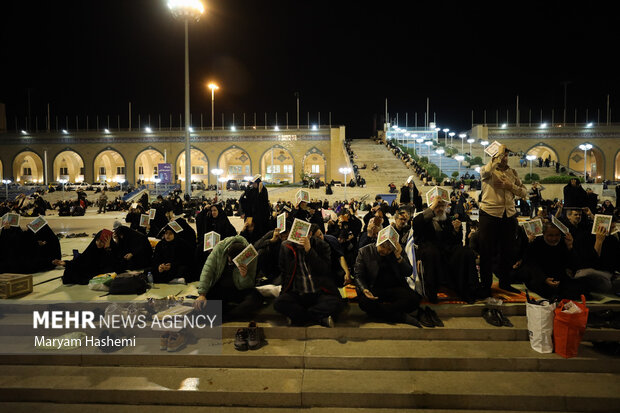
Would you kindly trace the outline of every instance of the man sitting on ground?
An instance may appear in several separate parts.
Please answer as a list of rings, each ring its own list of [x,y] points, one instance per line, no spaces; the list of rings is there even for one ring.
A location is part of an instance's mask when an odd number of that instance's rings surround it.
[[[330,278],[330,247],[326,242],[317,238],[303,237],[302,245],[288,241],[282,243],[279,259],[280,269],[282,276],[282,291],[274,303],[274,309],[287,317],[292,325],[320,324],[326,327],[333,327],[334,323],[333,319],[342,309],[343,303],[335,282]]]
[[[367,245],[359,250],[354,269],[356,289],[360,308],[369,315],[393,322],[404,323],[420,327],[420,323],[412,314],[418,307],[421,297],[409,287],[406,280],[412,273],[412,268],[407,257],[398,243],[395,248],[390,241],[386,241],[378,246],[374,243]]]
[[[203,268],[198,287],[199,296],[195,302],[195,309],[204,310],[207,300],[221,300],[223,316],[226,319],[234,320],[251,318],[254,313],[262,306],[262,297],[255,289],[255,282],[257,263],[256,258],[247,265],[241,265],[237,267],[232,260],[248,246],[247,240],[240,235],[226,238],[215,245]]]

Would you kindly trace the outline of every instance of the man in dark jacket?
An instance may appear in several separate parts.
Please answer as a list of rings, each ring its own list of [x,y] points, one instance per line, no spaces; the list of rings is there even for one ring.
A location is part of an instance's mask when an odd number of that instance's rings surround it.
[[[478,276],[475,261],[475,254],[471,248],[463,246],[462,239],[462,225],[459,219],[452,220],[447,216],[445,211],[446,203],[436,197],[432,205],[414,218],[413,225],[415,241],[418,246],[417,258],[422,261],[424,268],[424,282],[426,295],[430,302],[437,302],[437,293],[440,286],[447,286],[455,290],[462,299],[468,302],[473,302],[478,288]]]
[[[326,242],[316,238],[304,237],[302,241],[302,245],[288,241],[282,242],[279,258],[280,269],[282,276],[282,291],[274,303],[274,309],[287,317],[292,325],[320,324],[326,327],[333,327],[333,319],[342,309],[343,303],[339,292],[333,280],[329,277],[330,271],[330,247]]]
[[[369,244],[359,250],[354,269],[357,294],[360,308],[369,315],[393,322],[404,323],[421,327],[420,323],[411,313],[418,308],[421,297],[409,287],[406,280],[412,273],[412,268],[399,243],[394,247],[389,240],[379,245]]]

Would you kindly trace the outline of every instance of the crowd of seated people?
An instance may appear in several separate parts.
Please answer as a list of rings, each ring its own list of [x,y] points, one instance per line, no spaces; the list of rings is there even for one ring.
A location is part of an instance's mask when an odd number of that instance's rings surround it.
[[[87,284],[91,278],[101,273],[134,270],[150,271],[156,283],[179,283],[198,282],[197,308],[202,308],[207,300],[223,300],[226,319],[249,318],[270,299],[274,299],[274,309],[288,318],[291,325],[317,324],[331,327],[346,304],[337,289],[348,284],[354,286],[360,307],[370,317],[391,322],[401,322],[420,327],[429,316],[420,307],[421,300],[437,303],[443,290],[469,303],[489,297],[489,292],[480,286],[478,265],[481,251],[477,220],[472,213],[478,206],[476,200],[460,189],[454,189],[446,202],[436,197],[429,206],[411,178],[400,189],[400,197],[389,204],[377,196],[372,203],[352,199],[329,202],[313,199],[296,203],[281,199],[272,204],[264,195],[265,189],[258,178],[238,201],[185,200],[177,193],[165,198],[161,196],[151,203],[147,196],[129,207],[124,224],[116,222],[112,230],[101,229],[86,249],[71,260],[61,259],[57,242],[50,230],[34,235],[5,225],[0,233],[0,252],[21,257],[15,265],[1,270],[15,272],[43,271],[54,266],[64,267],[63,284]],[[509,252],[511,270],[505,285],[523,283],[530,290],[546,298],[577,298],[582,294],[619,292],[620,239],[601,227],[592,233],[593,215],[606,213],[619,222],[618,209],[608,200],[594,206],[587,201],[593,197],[576,182],[566,186],[564,200],[542,200],[534,216],[543,220],[542,236],[529,236],[520,225]],[[289,238],[289,232],[296,218],[311,225],[308,235],[294,243]],[[258,251],[258,257],[248,265],[236,265],[232,260],[250,244]],[[377,245],[378,234],[389,226],[398,234],[398,243],[387,241]],[[203,246],[203,237],[211,231],[220,235],[220,242],[206,252]],[[255,287],[266,284],[278,286],[280,292],[269,297],[261,295]],[[245,221],[239,233],[228,219],[236,214]],[[285,231],[277,230],[277,216],[286,215]],[[569,229],[565,235],[552,221],[553,215]],[[41,263],[27,262],[33,251],[40,251]],[[414,273],[421,288],[411,288]],[[146,223],[139,219],[150,211],[152,215]],[[149,237],[158,239],[153,248]],[[531,216],[520,211],[525,220]]]

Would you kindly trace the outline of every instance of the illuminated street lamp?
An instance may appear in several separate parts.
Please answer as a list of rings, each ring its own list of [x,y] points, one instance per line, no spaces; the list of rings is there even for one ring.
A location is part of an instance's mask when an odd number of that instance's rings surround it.
[[[447,135],[449,135],[451,139],[450,140],[450,146],[453,147],[453,138],[455,135],[455,133],[454,132],[451,132]]]
[[[451,130],[447,128],[444,128],[443,131],[444,132],[445,144],[447,147],[447,140],[448,132]]]
[[[469,150],[470,148],[469,154],[470,152],[470,156],[472,156],[472,143],[476,141],[475,140],[474,138],[470,138],[466,141],[468,142],[470,147]]]
[[[465,133],[461,133],[460,135],[459,133],[459,138],[461,139],[462,143],[461,148],[461,152],[465,151],[464,150],[463,145],[464,145],[464,141],[467,135]]]
[[[427,145],[428,149],[428,156],[430,159],[430,149],[433,144],[433,142],[431,141],[427,141],[423,144]]]
[[[209,83],[208,86],[209,89],[211,89],[211,93],[212,99],[211,98],[212,104],[211,118],[212,122],[212,130],[214,130],[214,94],[215,90],[217,90],[220,88],[214,83]]]
[[[445,150],[441,148],[440,148],[435,151],[439,156],[439,167],[440,175],[442,172],[442,156],[445,152]]]
[[[424,142],[424,138],[417,138],[415,141],[419,144],[423,144],[421,143]],[[414,144],[414,148],[417,155],[418,154],[418,150],[415,146]],[[421,145],[420,146],[421,149]]]
[[[339,168],[339,170],[340,173],[344,174],[344,195],[345,201],[347,198],[346,191],[347,183],[347,179],[346,181],[347,174],[351,173],[351,168],[347,167],[343,167]]]
[[[483,146],[483,162],[486,163],[486,152],[484,150],[485,150],[487,145],[489,145],[489,142],[487,140],[481,141],[480,145],[481,144]]]
[[[197,21],[204,12],[204,6],[200,0],[168,0],[168,7],[174,16],[184,21],[185,41],[185,152],[186,156],[185,169],[185,193],[191,197],[191,182],[191,158],[190,135],[190,123],[189,125],[190,113],[189,86],[189,57],[188,34],[189,21],[193,20]]]
[[[533,162],[537,157],[534,155],[527,155],[526,158],[529,161],[530,165],[530,180],[532,180],[532,170]]]
[[[3,178],[2,183],[5,184],[5,201],[8,201],[8,186],[11,182],[11,180],[4,180]]]
[[[459,178],[461,174],[461,163],[464,159],[464,156],[460,155],[457,155],[453,158],[458,161],[459,165],[458,174]]]
[[[588,183],[587,182],[587,156],[587,151],[592,149],[593,146],[591,144],[587,143],[585,144],[583,144],[579,145],[579,148],[584,151],[584,182]]]
[[[211,173],[216,176],[216,182],[219,182],[219,176],[223,174],[223,169],[219,168],[215,168],[211,170]],[[216,197],[218,194],[219,188],[219,184],[216,184]]]

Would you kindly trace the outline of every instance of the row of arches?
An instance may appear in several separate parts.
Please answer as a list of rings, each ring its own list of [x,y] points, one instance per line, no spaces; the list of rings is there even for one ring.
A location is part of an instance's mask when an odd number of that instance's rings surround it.
[[[265,181],[278,183],[286,181],[292,182],[300,181],[300,171],[319,179],[325,180],[327,167],[327,158],[320,150],[313,148],[307,152],[299,164],[288,149],[279,145],[275,145],[265,151],[259,160],[259,171]],[[149,146],[137,154],[134,161],[134,176],[127,176],[127,161],[120,152],[112,148],[105,149],[97,154],[93,162],[93,182],[143,181],[148,182],[158,176],[158,164],[166,162],[166,155],[159,150]],[[222,169],[223,173],[220,178],[241,180],[253,174],[253,161],[247,151],[240,147],[233,146],[221,152],[216,161],[212,163],[201,149],[191,147],[191,182],[215,183],[215,178],[210,171],[215,168]],[[85,180],[85,159],[75,150],[68,148],[55,156],[52,162],[52,168],[48,181],[53,182],[63,180],[70,182],[80,182]],[[15,156],[12,167],[12,178],[19,183],[44,183],[44,162],[41,156],[33,150],[24,150]],[[178,182],[185,181],[185,151],[181,151],[173,160],[168,158],[167,162],[172,164],[174,180]],[[4,170],[0,161],[0,171]]]
[[[549,158],[551,161],[558,162],[577,172],[581,172],[586,171],[590,177],[597,178],[602,178],[605,172],[604,164],[605,158],[603,151],[599,148],[595,146],[585,152],[578,147],[573,149],[569,155],[567,160],[561,160],[558,155],[555,149],[540,142],[526,151],[526,155],[533,155],[544,160]],[[605,178],[612,180],[620,180],[620,149],[616,154],[614,163],[615,167],[613,172],[614,176]]]

